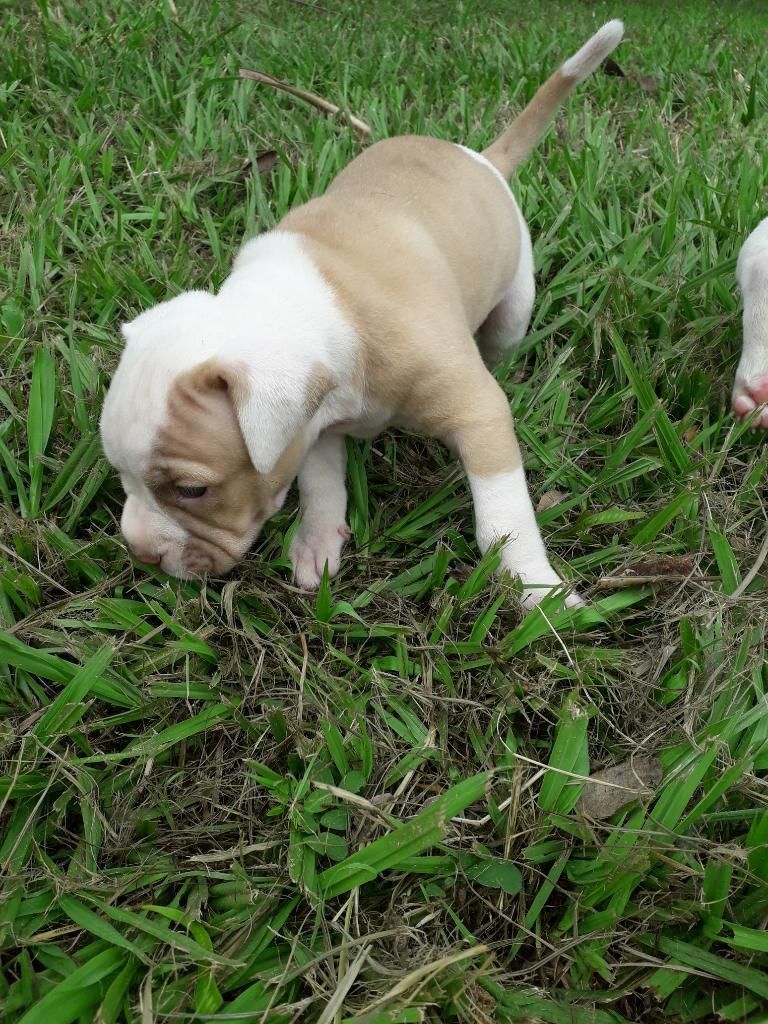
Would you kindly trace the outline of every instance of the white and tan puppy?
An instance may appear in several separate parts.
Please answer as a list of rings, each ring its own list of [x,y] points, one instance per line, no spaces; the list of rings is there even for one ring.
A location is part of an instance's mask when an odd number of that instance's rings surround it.
[[[753,426],[768,429],[768,218],[765,218],[747,238],[740,252],[737,264],[736,276],[743,295],[743,340],[742,353],[737,369],[732,395],[732,407],[735,414],[742,419],[754,416]]]
[[[480,551],[503,538],[502,567],[522,580],[524,604],[531,607],[562,581],[551,567],[534,517],[507,398],[487,368],[525,336],[535,295],[531,240],[506,180],[531,151],[561,102],[621,42],[623,24],[614,20],[603,27],[543,85],[510,128],[481,155],[443,140],[409,136],[387,139],[368,148],[339,174],[324,195],[290,212],[275,229],[245,244],[218,294],[191,291],[156,306],[123,327],[126,346],[107,395],[100,424],[105,454],[120,474],[126,494],[121,530],[136,557],[178,576],[227,572],[243,557],[297,475],[302,518],[291,552],[295,581],[304,589],[318,586],[325,563],[334,575],[347,536],[344,435],[372,436],[391,424],[402,424],[445,441],[462,459],[474,501]]]

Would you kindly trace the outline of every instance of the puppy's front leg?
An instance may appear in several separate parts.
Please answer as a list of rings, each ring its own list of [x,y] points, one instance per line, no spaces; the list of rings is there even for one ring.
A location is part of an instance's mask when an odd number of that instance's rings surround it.
[[[342,546],[350,534],[346,521],[347,496],[345,482],[346,451],[343,435],[323,434],[308,452],[297,475],[302,519],[289,551],[295,583],[304,590],[316,590],[321,581],[324,567],[327,561],[329,576],[334,576],[339,570]]]
[[[522,600],[526,609],[536,606],[550,590],[563,582],[551,566],[541,537],[528,491],[520,453],[506,396],[489,373],[482,381],[465,384],[455,417],[456,421],[446,435],[446,440],[459,454],[467,474],[475,507],[477,541],[482,553],[501,538],[506,538],[502,550],[502,567],[521,579],[524,588]],[[572,606],[584,604],[577,593],[569,593],[565,604]]]

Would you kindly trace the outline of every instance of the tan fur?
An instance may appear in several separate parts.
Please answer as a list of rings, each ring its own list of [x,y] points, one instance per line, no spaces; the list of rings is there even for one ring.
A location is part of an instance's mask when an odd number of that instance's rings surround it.
[[[555,111],[578,84],[578,79],[567,77],[559,68],[539,89],[532,100],[518,117],[502,135],[483,151],[484,156],[499,169],[503,176],[509,177],[517,167],[526,160],[549,124]]]
[[[481,360],[473,336],[502,294],[516,271],[519,249],[519,221],[509,193],[488,168],[452,144],[431,138],[403,137],[378,142],[345,168],[321,197],[287,214],[278,229],[297,232],[358,330],[360,342],[359,380],[365,396],[390,409],[392,421],[443,439],[459,451],[469,471],[488,474],[516,468],[520,460],[507,399]]]
[[[272,473],[263,476],[253,468],[236,418],[234,403],[243,397],[245,375],[235,367],[206,362],[178,378],[169,394],[166,422],[158,434],[146,476],[149,485],[156,499],[190,535],[184,550],[184,563],[190,572],[226,571],[242,557],[263,524],[276,510],[275,497],[293,481],[304,453],[301,437],[293,439]],[[202,498],[188,500],[178,496],[177,486],[205,486],[209,489]]]

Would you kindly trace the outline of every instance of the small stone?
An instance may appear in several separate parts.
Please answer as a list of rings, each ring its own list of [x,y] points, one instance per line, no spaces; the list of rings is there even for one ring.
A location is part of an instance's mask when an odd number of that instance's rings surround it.
[[[646,800],[654,794],[662,779],[662,766],[657,758],[645,755],[638,755],[622,763],[591,774],[591,782],[586,785],[576,806],[578,811],[588,817],[600,819],[608,818],[625,805],[638,800]],[[609,783],[612,785],[600,785],[600,783]]]
[[[562,502],[568,495],[564,492],[554,489],[544,493],[540,498],[535,509],[540,512],[548,509]]]

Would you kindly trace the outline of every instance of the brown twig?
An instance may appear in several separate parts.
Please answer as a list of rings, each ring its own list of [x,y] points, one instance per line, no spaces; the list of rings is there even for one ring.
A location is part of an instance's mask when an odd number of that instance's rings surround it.
[[[703,576],[679,573],[679,574],[608,576],[598,579],[592,586],[591,590],[603,590],[624,589],[629,587],[663,583],[672,584],[685,582],[689,580],[696,582],[709,582],[720,578],[716,576]]]
[[[298,88],[259,71],[247,69],[240,69],[239,73],[240,77],[262,83],[287,93],[310,104],[320,111],[331,115],[342,114],[362,139],[367,141],[371,134],[371,129],[366,123],[327,100],[314,94]]]

